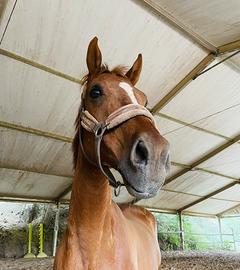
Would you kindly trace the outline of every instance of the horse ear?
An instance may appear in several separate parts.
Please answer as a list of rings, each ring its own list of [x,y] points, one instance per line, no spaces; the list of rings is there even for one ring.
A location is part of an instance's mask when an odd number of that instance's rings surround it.
[[[139,54],[133,65],[129,71],[125,74],[129,79],[134,86],[137,82],[138,82],[142,68],[142,54]]]
[[[95,37],[90,41],[88,48],[87,55],[87,64],[90,76],[91,75],[95,73],[100,69],[102,62],[102,57],[101,52],[98,46],[98,39],[99,38]]]

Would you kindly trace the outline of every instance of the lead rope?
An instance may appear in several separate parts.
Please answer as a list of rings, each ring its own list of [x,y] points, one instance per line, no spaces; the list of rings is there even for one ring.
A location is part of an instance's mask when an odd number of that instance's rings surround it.
[[[83,154],[88,161],[89,162],[100,169],[103,174],[108,178],[109,182],[109,183],[114,189],[114,194],[117,198],[120,194],[121,190],[121,186],[125,186],[125,184],[124,184],[119,181],[117,181],[111,172],[107,167],[103,168],[101,161],[101,157],[100,153],[101,143],[103,135],[106,130],[106,126],[105,126],[101,124],[95,131],[94,133],[95,139],[95,150],[97,158],[97,164],[90,159],[86,153],[83,146],[81,130],[81,126],[80,124],[79,131],[79,139],[80,147],[82,151]]]

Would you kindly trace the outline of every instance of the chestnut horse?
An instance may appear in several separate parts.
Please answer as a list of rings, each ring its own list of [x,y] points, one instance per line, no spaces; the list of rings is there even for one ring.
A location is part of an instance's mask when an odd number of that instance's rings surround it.
[[[76,121],[76,133],[73,144],[75,174],[73,182],[67,229],[65,234],[58,248],[54,264],[54,270],[109,270],[156,270],[160,268],[161,259],[157,236],[156,222],[154,217],[149,211],[137,206],[120,206],[112,201],[112,192],[109,183],[116,188],[120,185],[111,175],[108,168],[114,168],[121,174],[125,185],[129,193],[137,198],[149,198],[155,196],[164,182],[169,165],[169,144],[159,133],[149,112],[144,107],[147,103],[146,97],[141,91],[134,87],[139,78],[142,66],[142,55],[139,56],[129,71],[124,72],[124,68],[118,67],[111,71],[103,63],[96,36],[89,44],[87,55],[88,74],[85,78],[85,84],[81,102],[81,106]],[[109,121],[109,128],[102,124]]]

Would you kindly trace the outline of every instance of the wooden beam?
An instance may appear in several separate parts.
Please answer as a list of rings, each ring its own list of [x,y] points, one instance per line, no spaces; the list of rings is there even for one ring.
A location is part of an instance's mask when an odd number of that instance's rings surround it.
[[[2,55],[10,58],[23,63],[41,70],[54,75],[70,81],[78,84],[82,85],[82,80],[73,77],[69,75],[59,71],[47,66],[41,64],[34,61],[21,56],[6,50],[0,48],[0,55]]]
[[[193,202],[177,210],[181,212],[191,207],[204,201],[205,200],[206,200],[222,192],[232,187],[237,184],[239,184],[239,182],[237,183],[238,182],[235,182],[231,183],[213,192],[209,193],[209,194],[204,196]]]
[[[199,35],[180,21],[158,4],[155,1],[151,0],[143,0],[141,1],[145,2],[147,6],[154,10],[157,14],[158,15],[182,32],[183,34],[191,39],[195,42],[205,50],[209,52],[212,52],[217,53],[217,48],[212,44]]]
[[[72,143],[73,139],[69,137],[60,135],[59,134],[55,134],[50,132],[44,131],[41,130],[28,127],[3,121],[0,121],[0,127],[2,127],[6,128],[23,132],[35,135],[44,137],[53,139],[58,140],[65,142]]]
[[[203,70],[215,59],[215,55],[211,53],[205,57],[200,63],[183,78],[175,87],[158,102],[151,110],[152,113],[155,114],[167,104],[194,78],[195,78],[195,76]]]
[[[41,198],[24,196],[16,195],[10,195],[0,194],[0,201],[11,202],[21,202],[38,203],[55,203],[52,199],[46,198]]]
[[[240,40],[236,40],[236,41],[223,45],[219,47],[218,48],[218,53],[223,54],[223,53],[227,53],[231,52],[235,50],[240,50]]]
[[[70,185],[59,194],[54,200],[56,202],[60,202],[64,196],[66,196],[72,189],[72,184]]]
[[[175,180],[179,177],[192,170],[199,165],[204,162],[210,159],[211,158],[224,150],[240,140],[240,134],[238,135],[229,141],[223,144],[215,149],[198,160],[193,163],[187,168],[185,168],[171,177],[167,179],[166,180],[164,184],[165,185],[166,185]]]

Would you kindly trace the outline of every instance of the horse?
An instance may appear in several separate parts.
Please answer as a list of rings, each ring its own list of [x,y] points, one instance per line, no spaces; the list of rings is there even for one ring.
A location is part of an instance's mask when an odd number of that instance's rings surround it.
[[[149,198],[155,196],[163,184],[169,169],[169,143],[160,134],[154,123],[154,118],[146,108],[147,98],[145,94],[135,87],[139,79],[142,67],[142,54],[139,55],[130,69],[119,66],[110,71],[107,65],[102,64],[102,55],[98,45],[98,40],[95,36],[88,45],[87,58],[88,75],[84,76],[84,87],[81,97],[81,103],[76,120],[76,132],[73,142],[74,167],[75,171],[73,180],[67,227],[65,234],[58,247],[54,262],[54,270],[123,270],[153,270],[160,269],[161,257],[157,237],[157,229],[155,217],[147,210],[139,206],[117,205],[112,199],[112,185],[117,195],[120,186],[124,185],[129,193],[138,199]],[[111,173],[110,168],[117,170],[122,175],[123,183],[117,181]]]

